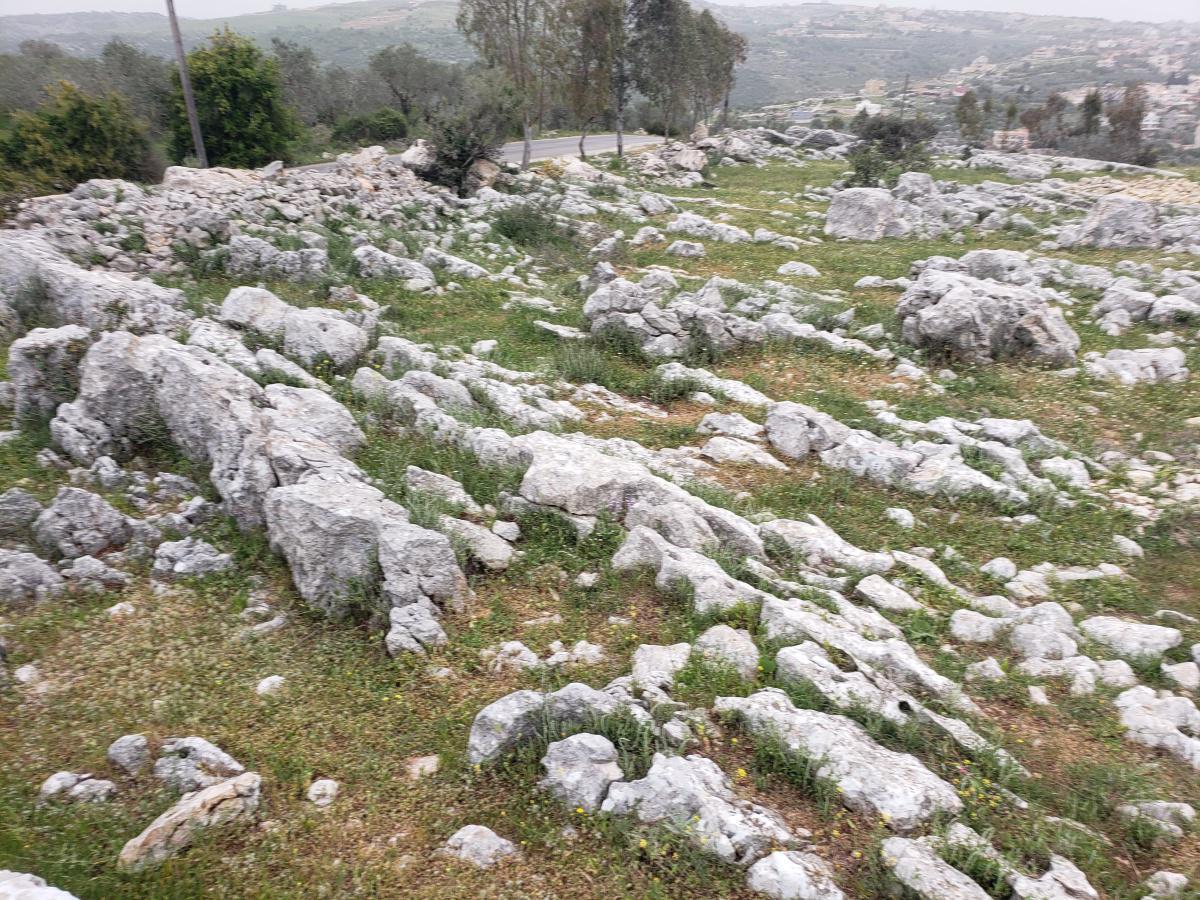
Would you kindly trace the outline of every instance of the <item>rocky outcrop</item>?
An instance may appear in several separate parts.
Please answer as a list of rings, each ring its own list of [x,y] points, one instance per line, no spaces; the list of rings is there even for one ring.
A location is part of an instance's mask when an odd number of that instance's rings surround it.
[[[903,237],[911,231],[911,225],[903,219],[895,199],[889,191],[878,188],[851,188],[840,191],[833,196],[826,217],[825,233],[830,237],[857,240],[877,241],[886,238]]]
[[[54,568],[32,553],[0,548],[0,605],[7,607],[21,607],[51,599],[62,592],[65,580]]]
[[[1162,241],[1158,233],[1159,215],[1154,204],[1144,201],[1118,195],[1110,195],[1099,199],[1081,223],[1064,229],[1058,240],[1059,246],[1068,247],[1083,245],[1106,249],[1147,248],[1158,247]]]
[[[9,347],[7,371],[15,393],[14,417],[17,422],[50,418],[60,404],[74,399],[78,386],[78,371],[79,363],[91,342],[91,334],[80,325],[71,324],[52,329],[33,328]]]
[[[1083,368],[1089,375],[1125,386],[1141,384],[1176,383],[1186,381],[1190,374],[1183,351],[1178,348],[1112,349],[1102,356],[1096,351],[1085,354]]]
[[[15,333],[22,317],[59,326],[76,325],[92,331],[125,329],[137,333],[172,333],[184,327],[190,317],[183,309],[184,298],[181,292],[161,287],[150,281],[133,279],[117,273],[81,268],[37,233],[0,230],[0,332]]]
[[[71,487],[62,487],[52,502],[38,517],[33,524],[34,534],[41,545],[57,555],[70,559],[91,555],[121,546],[131,538],[132,530],[127,517],[97,494]]]
[[[797,709],[781,690],[763,689],[747,698],[719,697],[713,706],[717,712],[738,717],[748,731],[763,738],[779,740],[784,749],[816,764],[815,776],[831,781],[839,788],[838,797],[847,807],[866,815],[883,818],[891,828],[901,832],[911,831],[940,814],[956,814],[963,806],[954,788],[933,774],[913,756],[894,752],[879,745],[858,725],[848,718],[805,709]]]
[[[1074,361],[1081,342],[1057,307],[1052,306],[1034,289],[999,284],[963,275],[926,270],[901,298],[897,306],[904,341],[935,354],[974,364],[986,364],[998,361],[1020,361],[1043,365],[1067,365]]]
[[[695,845],[727,862],[748,865],[764,854],[772,845],[787,844],[794,839],[792,832],[778,815],[760,806],[737,798],[729,781],[713,761],[701,756],[672,757],[656,754],[650,769],[642,780],[612,784],[601,810],[612,815],[633,815],[644,824],[661,824],[690,821],[689,838]]]

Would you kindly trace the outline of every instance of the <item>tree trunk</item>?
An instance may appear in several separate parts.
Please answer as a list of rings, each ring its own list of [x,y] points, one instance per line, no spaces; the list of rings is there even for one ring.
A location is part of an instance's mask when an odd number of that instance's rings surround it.
[[[724,96],[721,118],[720,127],[723,129],[728,129],[729,124],[730,89],[727,86]]]
[[[590,117],[584,121],[581,128],[581,132],[579,140],[579,156],[581,160],[586,160],[585,141],[588,131],[588,127],[594,119],[594,117]]]
[[[618,158],[623,158],[624,152],[624,108],[623,104],[618,103],[615,112],[617,154]]]
[[[531,162],[532,150],[532,129],[528,110],[523,111],[523,140],[522,161],[521,166],[522,170],[527,170]]]

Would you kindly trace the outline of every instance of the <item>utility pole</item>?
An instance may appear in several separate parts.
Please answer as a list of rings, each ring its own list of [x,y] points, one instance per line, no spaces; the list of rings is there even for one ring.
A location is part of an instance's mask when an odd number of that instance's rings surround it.
[[[181,85],[197,160],[200,168],[208,168],[208,162],[189,74],[173,0],[166,0],[175,49]]]

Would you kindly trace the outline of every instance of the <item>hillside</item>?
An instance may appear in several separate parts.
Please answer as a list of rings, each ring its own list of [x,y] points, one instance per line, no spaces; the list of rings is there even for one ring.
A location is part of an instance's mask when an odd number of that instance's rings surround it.
[[[986,54],[994,64],[1018,60],[1035,49],[1073,41],[1126,38],[1157,33],[1174,38],[1189,31],[1187,27],[1116,24],[1097,19],[989,13],[906,10],[810,3],[790,6],[741,7],[710,5],[719,16],[750,39],[750,58],[741,73],[735,99],[740,105],[754,106],[832,92],[857,91],[868,79],[882,79],[895,91],[906,74],[916,79],[938,76]],[[265,44],[276,37],[312,46],[324,61],[351,67],[362,66],[373,50],[406,40],[442,60],[468,59],[469,51],[453,26],[455,5],[447,0],[405,3],[394,0],[366,0],[317,8],[239,16],[221,20],[183,20],[185,40],[193,45],[223,23]],[[169,32],[161,15],[85,14],[0,16],[0,50],[10,50],[29,38],[57,41],[73,53],[94,54],[110,37],[119,36],[146,50],[165,55],[169,53]],[[1080,54],[1066,76],[1056,75],[1055,86],[1076,86],[1095,78],[1097,52]]]
[[[611,160],[553,161],[459,199],[370,148],[320,170],[169,170],[162,186],[100,181],[30,203],[0,238],[1,404],[15,425],[0,438],[0,893],[27,900],[285,897],[1122,900],[1200,899],[1200,708],[1200,172],[1166,173],[1077,159],[984,153],[901,175],[894,188],[844,188],[848,137],[798,128],[736,132]]]

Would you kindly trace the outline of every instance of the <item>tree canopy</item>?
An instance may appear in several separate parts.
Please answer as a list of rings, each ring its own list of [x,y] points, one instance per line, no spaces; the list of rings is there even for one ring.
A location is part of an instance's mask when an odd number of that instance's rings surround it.
[[[299,136],[299,122],[283,100],[283,88],[277,60],[267,56],[249,39],[225,29],[214,34],[207,43],[188,54],[188,66],[207,152],[212,164],[240,167],[257,167],[278,159],[289,159],[292,142]],[[179,77],[175,72],[171,117],[171,149],[176,158],[183,159],[191,153],[192,143]]]

